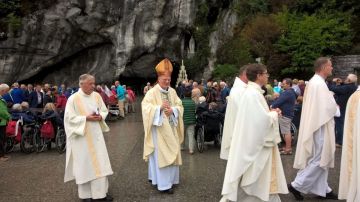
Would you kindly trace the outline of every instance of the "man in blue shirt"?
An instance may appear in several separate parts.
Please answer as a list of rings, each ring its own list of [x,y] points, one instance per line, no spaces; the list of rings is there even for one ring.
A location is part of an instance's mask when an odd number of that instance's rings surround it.
[[[22,90],[22,89],[19,88],[19,84],[14,82],[13,87],[9,93],[9,98],[8,98],[5,96],[4,95],[4,99],[6,99],[6,101],[11,102],[14,104],[19,104],[23,102],[24,100],[24,94]],[[9,99],[10,97],[10,100],[7,99]]]
[[[345,114],[346,110],[346,107],[348,100],[352,94],[356,91],[357,87],[356,82],[357,84],[357,76],[353,74],[349,74],[346,79],[344,84],[342,85],[337,85],[336,82],[338,78],[333,79],[333,83],[329,85],[329,90],[335,93],[335,99],[340,109],[340,113],[341,113],[340,117],[335,117],[336,140],[336,145],[337,147],[341,147],[343,139],[344,121]]]
[[[121,114],[119,114],[121,118],[124,118],[125,116],[124,105],[125,101],[125,89],[121,86],[119,81],[115,81],[116,91],[117,93],[118,105],[120,113]]]
[[[279,117],[280,132],[284,136],[285,142],[285,147],[281,152],[281,154],[291,155],[292,153],[291,142],[292,137],[291,136],[291,129],[290,131],[292,118],[294,117],[294,108],[296,100],[296,94],[293,88],[292,87],[292,80],[288,78],[285,78],[282,83],[284,90],[280,95],[278,99],[277,99],[272,103],[271,108],[275,109],[278,108],[282,111],[282,117]]]

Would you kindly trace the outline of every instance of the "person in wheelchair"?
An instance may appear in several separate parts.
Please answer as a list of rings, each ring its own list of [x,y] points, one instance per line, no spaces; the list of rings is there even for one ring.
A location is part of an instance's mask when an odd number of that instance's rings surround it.
[[[59,128],[63,128],[64,127],[63,120],[60,115],[57,111],[56,107],[54,103],[47,103],[44,108],[41,117],[40,117],[43,121],[50,120],[52,125],[53,125],[54,130],[54,134],[56,135]],[[47,144],[47,148],[50,149],[51,149],[51,142],[55,142],[55,138],[52,138]]]
[[[54,103],[47,103],[44,108],[42,115],[41,114],[41,119],[45,120],[49,120],[51,121],[53,125],[55,130],[55,135],[57,131],[57,127],[63,127],[63,121],[59,113],[58,112]]]
[[[33,123],[35,121],[35,117],[30,114],[26,113],[26,111],[24,111],[21,105],[22,104],[14,104],[11,109],[11,118],[13,121],[16,120],[20,120],[22,117],[24,124],[29,123]]]
[[[200,117],[203,112],[208,111],[208,105],[206,101],[206,98],[204,96],[200,96],[202,97],[199,97],[199,102],[196,107],[196,112],[195,112],[197,117]]]
[[[224,114],[223,114],[218,111],[218,106],[215,102],[211,102],[209,105],[209,109],[201,114],[198,118],[202,121],[200,123],[204,126],[205,140],[207,142],[215,140],[215,144],[218,145],[222,142],[219,142],[220,139],[215,137],[221,134],[222,126],[224,119]]]

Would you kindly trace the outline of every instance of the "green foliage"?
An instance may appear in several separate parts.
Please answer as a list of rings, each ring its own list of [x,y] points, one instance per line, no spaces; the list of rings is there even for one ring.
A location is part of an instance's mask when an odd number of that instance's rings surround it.
[[[0,18],[5,17],[9,14],[12,13],[18,13],[21,7],[20,2],[20,0],[0,0]]]
[[[20,9],[21,7],[20,0],[7,0],[9,1],[0,0],[0,22],[1,28],[0,26],[0,31],[9,31],[8,28],[10,28],[12,32],[16,33],[19,28],[20,28],[21,24]]]
[[[233,2],[233,6],[232,7],[234,11],[238,14],[239,18],[239,24],[243,24],[248,20],[258,13],[268,13],[269,9],[269,5],[268,0],[237,0]]]
[[[281,33],[281,29],[280,27],[272,15],[257,15],[247,24],[246,24],[241,33],[241,37],[245,39],[250,45],[251,50],[255,57],[263,57],[267,59],[273,50],[273,45],[277,40]]]
[[[217,64],[231,64],[239,68],[244,65],[254,61],[250,53],[250,45],[243,39],[239,36],[235,35],[234,37],[229,39],[218,49],[217,54]]]
[[[338,54],[351,46],[351,41],[353,37],[353,33],[350,27],[350,17],[349,13],[335,13],[323,12],[311,15],[305,14],[298,14],[290,13],[286,11],[277,14],[278,23],[280,24],[284,32],[276,44],[276,48],[281,52],[286,53],[291,56],[291,66],[282,70],[282,73],[293,73],[301,71],[310,71],[314,60],[321,55],[325,55]]]
[[[21,24],[21,19],[20,17],[15,15],[14,13],[11,13],[7,15],[6,20],[6,21],[9,25],[10,26],[11,26],[13,30],[18,30],[16,29],[20,28]]]
[[[215,81],[216,80],[223,80],[229,82],[233,80],[236,75],[237,77],[239,70],[239,68],[232,64],[217,64],[215,68],[213,72],[212,71],[212,75]]]
[[[209,36],[213,30],[212,26],[208,24],[207,20],[207,16],[209,11],[209,5],[205,2],[201,2],[198,4],[195,23],[195,27],[192,31],[196,46],[195,55],[190,58],[185,59],[184,62],[187,68],[187,72],[191,78],[197,73],[203,70],[206,65],[207,67],[208,61],[209,56],[210,58]]]

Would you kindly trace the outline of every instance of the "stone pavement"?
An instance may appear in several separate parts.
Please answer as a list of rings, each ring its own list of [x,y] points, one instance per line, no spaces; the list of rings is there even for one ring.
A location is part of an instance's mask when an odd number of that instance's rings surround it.
[[[161,194],[147,182],[147,165],[142,159],[143,137],[143,128],[140,113],[131,114],[124,120],[109,123],[112,132],[105,134],[105,138],[114,174],[109,179],[110,186],[109,190],[115,199],[115,201],[128,202],[138,202],[142,201],[157,202],[215,202],[220,200],[223,179],[225,170],[226,162],[219,158],[219,149],[210,144],[208,146],[204,153],[197,153],[190,155],[185,151],[182,152],[183,160],[183,166],[180,167],[180,185],[176,186],[174,195]],[[54,150],[41,153],[24,154],[19,151],[16,151],[10,154],[11,159],[6,162],[0,162],[0,200],[5,202],[40,201],[60,202],[79,201],[77,193],[77,188],[74,181],[64,184],[63,180],[65,159],[65,154],[60,155]],[[337,150],[336,157],[336,168],[331,170],[329,176],[329,183],[336,193],[338,188],[340,157],[340,150]],[[293,156],[282,156],[287,181],[293,180],[297,171],[292,168]],[[295,201],[292,195],[281,195],[282,202]],[[313,196],[306,196],[305,201],[319,201]]]

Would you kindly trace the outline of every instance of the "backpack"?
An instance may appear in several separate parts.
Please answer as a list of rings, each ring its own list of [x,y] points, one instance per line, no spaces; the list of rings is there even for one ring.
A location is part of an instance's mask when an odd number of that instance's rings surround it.
[[[48,120],[44,122],[40,129],[41,135],[41,137],[45,138],[50,139],[54,138],[55,134],[54,128],[52,122],[49,120]]]
[[[16,140],[19,141],[21,140],[21,127],[19,127],[20,121],[20,120],[18,121],[13,120],[9,121],[6,127],[6,136],[9,137],[16,137]]]

